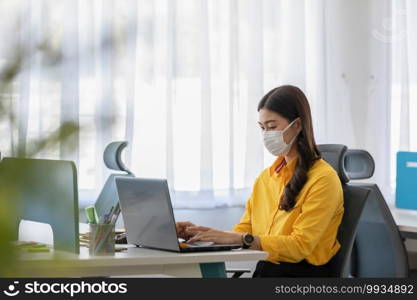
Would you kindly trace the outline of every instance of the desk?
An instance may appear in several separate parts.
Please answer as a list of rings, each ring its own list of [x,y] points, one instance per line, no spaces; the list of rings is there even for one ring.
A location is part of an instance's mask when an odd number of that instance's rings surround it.
[[[30,277],[86,277],[97,276],[102,277],[113,276],[146,275],[159,274],[177,277],[226,277],[225,270],[225,262],[250,261],[257,261],[267,258],[267,253],[262,251],[246,250],[216,251],[208,252],[180,253],[139,248],[132,245],[120,245],[120,247],[128,247],[126,251],[118,252],[111,256],[89,256],[88,248],[80,247],[80,254],[76,254],[59,251],[54,251],[43,253],[32,253],[22,252],[20,256],[21,263],[17,269],[19,276]],[[28,241],[33,240],[48,244],[53,244],[52,234],[49,225],[33,222],[25,222],[19,236]],[[80,223],[79,228],[80,232],[87,232],[89,228],[88,224]]]
[[[58,251],[52,251],[48,253],[21,253],[20,258],[22,263],[17,267],[18,273],[25,277],[96,277],[119,276],[160,274],[178,277],[225,277],[224,264],[225,261],[255,261],[267,258],[267,253],[262,251],[248,250],[238,249],[240,250],[187,253],[179,253],[139,248],[129,245],[126,251],[116,253],[112,256],[90,256],[87,248],[81,247],[80,254],[75,254]]]
[[[397,208],[391,207],[390,206],[391,212],[398,227],[399,231],[400,231],[404,238],[417,239],[417,211],[415,210],[401,209]]]

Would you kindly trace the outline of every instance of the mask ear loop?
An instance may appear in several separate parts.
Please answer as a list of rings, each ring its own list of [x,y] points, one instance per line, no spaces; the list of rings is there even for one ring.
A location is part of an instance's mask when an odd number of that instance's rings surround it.
[[[300,128],[295,136],[296,137],[301,133],[302,129],[301,125],[300,123]],[[301,123],[301,118],[299,117],[297,117],[294,121],[300,120]]]
[[[283,132],[284,132],[290,128],[294,123],[295,122],[299,119],[301,118],[299,117],[295,118],[284,130],[283,128]]]
[[[298,117],[292,121],[284,130],[284,132],[290,128],[294,123],[296,121],[301,118],[299,117]],[[288,145],[292,145],[295,140],[300,133],[302,129],[300,129],[290,142]]]

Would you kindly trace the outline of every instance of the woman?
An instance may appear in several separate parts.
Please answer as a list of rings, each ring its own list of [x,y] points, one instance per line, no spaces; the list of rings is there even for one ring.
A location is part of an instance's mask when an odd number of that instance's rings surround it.
[[[253,277],[323,277],[330,276],[330,261],[341,247],[336,238],[343,214],[343,193],[341,183],[335,170],[322,159],[315,143],[309,104],[303,92],[297,87],[287,85],[273,89],[261,99],[258,107],[259,117],[259,125],[262,129],[264,146],[277,158],[270,168],[265,169],[255,181],[251,196],[246,205],[246,209],[239,223],[229,232],[201,226],[196,226],[189,222],[177,222],[178,235],[190,242],[199,241],[212,241],[218,243],[241,243],[246,248],[266,251],[268,255],[267,260],[258,262]]]

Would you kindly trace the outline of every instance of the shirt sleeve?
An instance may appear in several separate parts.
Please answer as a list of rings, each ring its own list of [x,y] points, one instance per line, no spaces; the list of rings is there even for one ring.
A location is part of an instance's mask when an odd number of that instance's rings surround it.
[[[239,223],[237,225],[236,224],[232,230],[233,232],[244,233],[251,233],[252,235],[252,222],[251,218],[252,212],[252,202],[255,194],[256,188],[257,185],[260,179],[260,177],[258,177],[255,181],[253,189],[250,198],[246,201],[245,211],[241,218]]]
[[[247,200],[244,214],[242,216],[239,223],[236,225],[234,227],[232,231],[234,232],[245,233],[252,233],[251,213],[251,201],[253,196],[253,192],[251,196],[248,200]]]
[[[271,261],[299,262],[311,254],[327,229],[339,206],[343,200],[343,193],[340,181],[336,174],[330,173],[319,177],[315,183],[311,186],[310,190],[307,194],[304,202],[301,206],[301,212],[294,222],[291,234],[287,235],[259,235],[262,249],[270,254],[267,259]]]

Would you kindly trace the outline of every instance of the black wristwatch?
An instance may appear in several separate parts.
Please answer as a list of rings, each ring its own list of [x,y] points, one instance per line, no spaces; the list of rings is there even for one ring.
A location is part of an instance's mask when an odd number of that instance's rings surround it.
[[[242,239],[242,243],[243,243],[242,247],[243,249],[247,249],[250,248],[250,247],[254,241],[254,237],[253,235],[249,233],[245,233],[244,235],[243,233]]]

